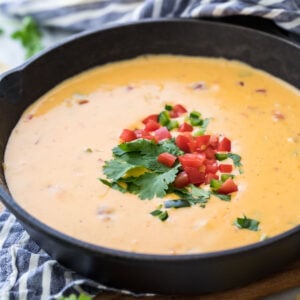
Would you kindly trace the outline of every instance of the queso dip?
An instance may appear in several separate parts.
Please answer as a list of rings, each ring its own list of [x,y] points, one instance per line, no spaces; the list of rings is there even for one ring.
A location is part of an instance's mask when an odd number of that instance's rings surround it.
[[[300,177],[300,97],[299,91],[276,78],[242,63],[227,60],[163,55],[154,56],[150,55],[95,68],[65,81],[40,98],[26,110],[10,136],[5,155],[5,176],[12,195],[24,209],[49,226],[78,239],[102,246],[142,253],[171,254],[200,253],[232,248],[260,241],[283,232],[300,224],[300,198],[298,188]],[[242,157],[243,171],[236,175],[234,179],[238,186],[238,191],[233,193],[230,201],[223,201],[213,195],[205,207],[194,206],[169,210],[169,218],[163,222],[149,213],[160,207],[164,199],[156,197],[150,200],[142,200],[136,195],[115,190],[101,183],[98,178],[104,178],[103,165],[112,158],[112,149],[120,143],[120,135],[123,129],[139,127],[143,118],[161,111],[168,104],[178,104],[184,105],[187,109],[199,111],[210,120],[207,130],[208,135],[216,133],[230,137],[232,152],[237,153]],[[259,227],[256,231],[241,229],[234,225],[235,219],[246,216],[259,222]]]

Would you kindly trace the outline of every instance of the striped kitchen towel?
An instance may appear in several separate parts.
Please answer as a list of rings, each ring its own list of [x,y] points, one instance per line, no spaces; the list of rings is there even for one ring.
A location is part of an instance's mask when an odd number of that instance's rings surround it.
[[[115,292],[125,294],[136,295],[127,291],[110,288],[104,286],[91,280],[87,279],[64,267],[54,260],[31,239],[28,234],[12,214],[5,209],[0,215],[0,300],[54,300],[72,294],[78,294],[83,293],[92,296],[104,291]]]
[[[21,17],[27,15],[31,15],[41,24],[46,26],[66,29],[74,31],[79,31],[98,27],[103,24],[133,21],[148,18],[162,18],[182,17],[187,18],[232,16],[235,15],[248,15],[260,17],[273,20],[278,26],[288,31],[295,33],[300,34],[300,0],[195,0],[92,0],[49,0],[45,1],[39,0],[0,0],[0,7],[8,14]]]

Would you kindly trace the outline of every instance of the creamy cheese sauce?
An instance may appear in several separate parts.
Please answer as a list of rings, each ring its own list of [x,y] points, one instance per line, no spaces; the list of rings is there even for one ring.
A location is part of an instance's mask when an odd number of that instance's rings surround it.
[[[219,59],[196,58],[163,55],[141,57],[131,60],[110,64],[87,71],[62,83],[43,96],[25,111],[12,133],[5,154],[5,175],[10,191],[18,203],[34,216],[50,226],[73,237],[102,246],[137,252],[170,254],[199,253],[231,248],[256,242],[283,232],[298,225],[300,220],[300,198],[298,188],[300,177],[300,95],[298,90],[265,73],[238,62]],[[131,194],[123,194],[100,183],[98,178],[103,177],[102,168],[104,161],[111,159],[111,149],[117,145],[122,129],[137,125],[145,116],[162,111],[165,103],[180,103],[189,109],[194,109],[211,119],[207,132],[223,134],[232,140],[232,151],[241,155],[244,173],[236,177],[239,189],[230,202],[211,197],[205,209],[198,206],[170,210],[168,221],[162,222],[150,214],[164,199],[142,200]],[[256,232],[237,228],[233,224],[235,219],[244,215],[260,221],[260,230]]]

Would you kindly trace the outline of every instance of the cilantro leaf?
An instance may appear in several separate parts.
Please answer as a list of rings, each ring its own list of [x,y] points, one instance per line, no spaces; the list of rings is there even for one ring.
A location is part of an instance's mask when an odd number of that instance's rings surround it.
[[[241,156],[240,156],[237,154],[232,153],[228,153],[228,157],[232,159],[233,161],[234,166],[236,167],[240,167],[242,166],[241,161]]]
[[[242,229],[246,229],[254,231],[258,231],[259,230],[259,226],[260,222],[256,220],[248,218],[244,215],[243,218],[237,218],[234,222],[234,224],[237,228]]]
[[[112,150],[114,155],[117,156],[121,156],[126,153],[133,152],[149,153],[150,152],[155,151],[156,145],[154,142],[146,139],[138,139],[130,142],[124,143],[123,143],[119,145]]]
[[[143,139],[139,139],[134,141],[126,143],[121,144],[113,149],[113,154],[118,158],[130,164],[135,165],[142,166],[150,170],[158,173],[162,173],[167,172],[170,168],[163,165],[157,161],[157,157],[162,153],[166,152],[170,153],[174,155],[181,155],[182,151],[176,146],[173,140],[167,140],[156,144],[151,141]]]
[[[225,194],[220,194],[215,192],[211,194],[213,195],[224,201],[230,201],[231,199],[231,195]]]
[[[140,188],[139,196],[141,200],[147,199],[151,199],[155,197],[163,198],[166,194],[166,190],[168,189],[168,184],[169,184],[175,180],[176,175],[178,171],[178,166],[177,166],[164,173],[159,174],[152,172],[154,173],[146,173],[136,178],[135,184],[139,186]]]
[[[174,139],[169,139],[171,140],[166,140],[159,142],[158,147],[159,145],[158,150],[159,154],[166,152],[167,152],[176,156],[178,156],[184,154],[184,152],[177,147]]]
[[[191,185],[191,194],[193,198],[199,198],[208,199],[210,196],[210,192],[208,191],[206,191],[193,185]]]
[[[189,188],[181,189],[170,189],[169,192],[173,192],[174,193],[181,199],[178,200],[184,200],[189,202],[191,206],[199,203],[207,203],[207,202],[210,197],[210,192],[208,191],[206,191],[200,188],[195,187],[194,185],[190,185]]]
[[[107,180],[99,178],[100,181],[104,184],[111,188],[119,191],[123,193],[127,192],[126,191],[126,189],[121,186],[118,182],[111,182]]]
[[[29,58],[43,49],[43,46],[41,42],[42,35],[39,29],[37,24],[32,17],[28,16],[23,19],[22,24],[22,28],[12,33],[11,37],[16,40],[20,40],[21,44],[25,48],[26,52],[26,58]]]
[[[141,166],[138,166],[128,163],[127,162],[120,159],[112,159],[114,160],[106,161],[104,167],[103,166],[104,173],[107,177],[115,181],[116,181],[126,174],[128,171],[136,168]]]

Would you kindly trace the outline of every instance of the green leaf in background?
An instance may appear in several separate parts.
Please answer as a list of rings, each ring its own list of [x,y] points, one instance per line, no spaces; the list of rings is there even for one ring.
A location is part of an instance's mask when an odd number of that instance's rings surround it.
[[[18,30],[12,33],[11,37],[16,40],[19,40],[26,51],[26,58],[29,58],[43,49],[43,46],[41,41],[42,35],[37,24],[32,17],[27,16],[23,19],[22,23],[22,27]]]
[[[4,31],[1,27],[0,30],[0,35],[4,34]]]

